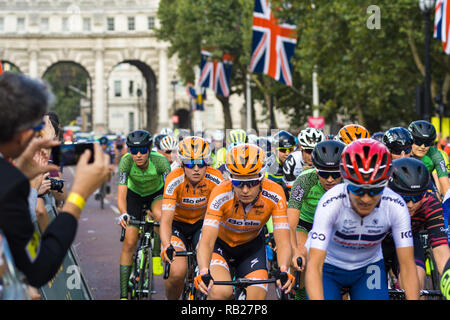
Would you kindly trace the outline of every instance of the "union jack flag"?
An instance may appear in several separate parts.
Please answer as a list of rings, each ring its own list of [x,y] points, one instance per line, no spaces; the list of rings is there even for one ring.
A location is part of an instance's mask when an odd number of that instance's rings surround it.
[[[280,25],[275,17],[274,17],[268,0],[255,0],[253,16],[253,28],[252,51],[249,71],[266,74],[278,81],[287,85],[292,86],[292,66],[290,60],[294,54],[297,38],[296,26],[284,23]]]
[[[188,83],[186,87],[186,91],[188,96],[192,99],[192,102],[191,109],[195,111],[204,111],[204,100],[206,100],[206,91],[204,87],[198,95],[195,88],[193,84],[189,83]]]
[[[450,43],[449,39],[450,35],[449,33],[450,23],[450,7],[447,0],[436,0],[435,10],[434,33],[434,38],[440,39],[442,43],[443,49],[446,53],[446,54],[450,54]]]
[[[229,83],[231,74],[232,66],[232,59],[231,55],[227,54],[224,55],[222,61],[211,60],[211,53],[207,51],[201,51],[201,60],[200,71],[199,86],[211,89],[217,94],[228,97],[230,93]]]

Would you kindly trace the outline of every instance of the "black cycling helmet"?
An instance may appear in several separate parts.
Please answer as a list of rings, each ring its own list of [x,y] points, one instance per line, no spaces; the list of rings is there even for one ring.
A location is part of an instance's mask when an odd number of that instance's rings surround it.
[[[333,140],[326,140],[317,144],[313,151],[311,156],[314,167],[320,170],[335,171],[339,170],[339,166],[341,158],[341,154],[346,146],[345,144],[339,141]]]
[[[133,131],[128,134],[126,143],[128,147],[146,147],[146,146],[150,148],[152,147],[153,138],[151,134],[148,131],[144,130],[136,130],[134,131]]]
[[[402,127],[394,127],[385,132],[382,143],[383,142],[389,150],[391,152],[398,153],[406,149],[409,149],[409,152],[405,153],[410,153],[411,147],[413,143],[413,137],[410,131]]]
[[[400,194],[418,194],[428,190],[430,175],[425,164],[420,160],[410,157],[405,157],[392,161],[393,169],[391,177],[389,179],[388,186],[394,191]]]
[[[430,142],[434,141],[436,138],[436,130],[434,126],[429,122],[425,120],[416,120],[418,121],[413,121],[408,127],[408,129],[411,133],[413,137],[414,140],[418,139],[418,140]]]
[[[161,140],[169,134],[158,134],[154,136],[153,141],[153,145],[159,150],[161,150],[162,149],[160,145]]]
[[[275,147],[280,148],[288,148],[292,147],[296,145],[296,140],[294,136],[290,133],[284,130],[280,131],[274,135],[272,142]]]
[[[380,142],[384,143],[383,141],[384,133],[382,132],[374,132],[376,133],[372,134],[371,138]]]

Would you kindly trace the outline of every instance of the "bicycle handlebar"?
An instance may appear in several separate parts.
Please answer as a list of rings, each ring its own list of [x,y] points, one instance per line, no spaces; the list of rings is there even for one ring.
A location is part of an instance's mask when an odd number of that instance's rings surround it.
[[[165,262],[164,274],[163,279],[168,279],[170,272],[170,263]],[[173,254],[175,250],[171,244],[166,250],[167,257],[171,260],[173,259]]]
[[[154,221],[148,222],[150,221],[134,219],[130,218],[128,222],[128,224],[131,224],[139,226],[143,226],[147,225],[158,226],[160,225],[159,222]],[[120,242],[123,242],[125,235],[125,231],[126,229],[122,227],[121,233]]]

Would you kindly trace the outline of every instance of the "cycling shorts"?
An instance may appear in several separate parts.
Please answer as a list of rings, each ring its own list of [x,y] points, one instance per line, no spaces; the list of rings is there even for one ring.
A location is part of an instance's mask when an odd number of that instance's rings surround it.
[[[174,220],[172,223],[172,232],[171,243],[174,248],[178,251],[190,251],[196,249],[198,243],[201,235],[201,229],[203,224],[203,220],[200,220],[193,224],[190,224]]]
[[[392,238],[388,236],[383,240],[382,245],[383,256],[385,261],[386,271],[391,269],[397,278],[399,274],[399,264],[396,252],[395,245]],[[420,239],[419,233],[413,233],[414,254],[414,258],[416,265],[421,267],[425,270],[426,269],[425,264],[425,257],[423,245]]]
[[[323,290],[325,300],[342,300],[342,288],[349,288],[350,299],[355,300],[388,300],[389,296],[383,259],[378,261],[354,270],[345,270],[324,262],[323,271]]]
[[[142,197],[128,188],[127,193],[127,198],[126,196],[127,204],[127,212],[133,219],[140,220],[144,220],[143,208],[145,207],[151,210],[154,202],[158,200],[162,200],[163,194],[163,188],[150,195],[145,197]]]
[[[224,267],[231,273],[234,271],[234,276],[237,278],[245,278],[263,280],[268,279],[268,267],[265,242],[265,237],[262,231],[256,238],[247,243],[235,247],[231,247],[221,239],[217,238],[214,249],[210,266],[218,265]],[[262,288],[267,291],[267,284],[254,285]]]

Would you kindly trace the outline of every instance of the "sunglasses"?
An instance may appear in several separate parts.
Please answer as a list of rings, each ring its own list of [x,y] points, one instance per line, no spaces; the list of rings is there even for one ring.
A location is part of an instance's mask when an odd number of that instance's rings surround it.
[[[192,160],[194,161],[189,161],[183,162],[183,166],[189,168],[187,169],[192,169],[197,165],[199,169],[206,167],[207,165],[207,163],[203,160]]]
[[[326,179],[327,179],[331,176],[333,179],[337,179],[341,177],[341,175],[339,171],[317,171],[318,175],[323,178]]]
[[[249,187],[247,188],[252,188],[259,185],[261,182],[262,178],[260,178],[256,179],[243,180],[235,179],[231,179],[232,185],[237,188],[242,188],[245,186]]]
[[[432,145],[433,143],[433,141],[429,141],[418,139],[414,139],[414,144],[418,145],[419,146],[425,145],[423,146],[428,147]]]
[[[35,132],[41,131],[45,126],[45,121],[42,121],[40,124],[32,127],[30,128]]]
[[[282,153],[293,152],[294,148],[294,147],[285,148],[281,147],[278,147],[277,150]]]
[[[137,155],[138,153],[145,154],[149,151],[149,148],[147,147],[130,147],[129,149],[131,154],[133,155]]]
[[[314,149],[303,149],[302,151],[306,153],[307,154],[312,154],[313,150]]]
[[[365,188],[349,184],[347,186],[348,191],[352,193],[357,196],[361,197],[365,195],[366,194],[372,197],[380,195],[383,192],[384,188],[384,187]]]
[[[169,154],[173,153],[172,152],[172,150],[166,150],[168,151],[164,151],[164,153]]]
[[[411,147],[406,147],[408,148],[400,149],[392,149],[391,152],[392,154],[397,155],[401,155],[402,153],[407,154],[411,153],[412,149]]]
[[[420,201],[423,197],[425,194],[425,192],[417,195],[401,195],[405,202],[407,203],[411,201],[414,203],[416,203]]]

